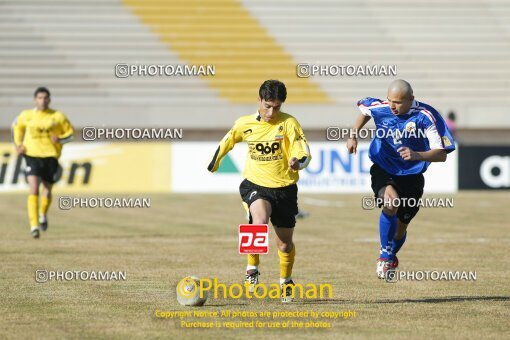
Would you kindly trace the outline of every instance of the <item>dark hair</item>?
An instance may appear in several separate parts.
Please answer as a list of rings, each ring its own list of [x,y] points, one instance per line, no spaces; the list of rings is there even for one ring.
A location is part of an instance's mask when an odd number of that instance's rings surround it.
[[[39,87],[35,90],[34,94],[34,98],[40,93],[46,93],[49,98],[50,96],[50,91],[45,87]]]
[[[278,100],[282,102],[285,102],[287,95],[287,91],[285,85],[281,82],[277,80],[266,80],[261,86],[259,90],[259,98],[268,101]]]
[[[449,119],[453,121],[455,121],[456,117],[456,115],[454,111],[450,111],[448,114],[447,118],[448,116],[448,120]]]

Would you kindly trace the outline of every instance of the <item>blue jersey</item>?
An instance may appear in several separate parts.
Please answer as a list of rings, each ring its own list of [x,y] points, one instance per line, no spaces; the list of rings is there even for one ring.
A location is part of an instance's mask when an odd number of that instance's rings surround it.
[[[426,104],[414,100],[411,108],[408,113],[400,115],[393,114],[387,101],[383,101],[375,98],[364,98],[357,103],[362,114],[373,117],[376,127],[376,134],[370,145],[369,152],[370,159],[391,175],[406,175],[419,174],[426,171],[431,162],[423,161],[412,161],[404,160],[396,150],[401,147],[407,147],[414,151],[421,152],[433,149],[443,149],[448,153],[455,150],[455,142],[442,117],[434,108]]]

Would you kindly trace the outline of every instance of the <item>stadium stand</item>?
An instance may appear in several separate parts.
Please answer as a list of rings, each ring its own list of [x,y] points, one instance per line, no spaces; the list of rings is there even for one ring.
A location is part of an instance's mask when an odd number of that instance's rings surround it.
[[[256,92],[261,81],[267,78],[278,78],[288,83],[289,97],[286,110],[295,113],[309,129],[323,129],[328,125],[346,126],[352,122],[356,100],[365,96],[384,97],[387,84],[393,77],[336,77],[320,76],[301,78],[295,77],[296,63],[356,65],[371,64],[398,65],[398,77],[412,81],[418,99],[433,105],[444,113],[454,108],[458,113],[458,129],[510,129],[510,116],[505,113],[510,101],[510,3],[504,0],[428,1],[407,2],[402,0],[378,1],[320,0],[311,2],[277,1],[120,0],[47,0],[0,0],[0,129],[8,129],[15,115],[29,104],[35,86],[44,85],[52,89],[55,106],[68,114],[77,126],[117,124],[121,115],[125,126],[171,125],[185,128],[222,130],[231,125],[233,117],[255,111]],[[216,75],[207,77],[133,77],[122,79],[114,77],[114,66],[119,63],[141,64],[216,64]]]

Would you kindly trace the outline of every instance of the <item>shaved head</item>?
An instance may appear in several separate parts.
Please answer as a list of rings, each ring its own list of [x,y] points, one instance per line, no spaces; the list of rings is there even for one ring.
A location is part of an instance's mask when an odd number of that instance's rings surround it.
[[[407,81],[399,79],[398,79],[391,82],[388,88],[388,93],[398,94],[407,97],[413,96],[413,90],[411,86]]]
[[[391,82],[388,88],[387,98],[389,103],[390,108],[395,115],[406,114],[411,107],[414,99],[413,90],[410,84],[404,80],[398,79]]]

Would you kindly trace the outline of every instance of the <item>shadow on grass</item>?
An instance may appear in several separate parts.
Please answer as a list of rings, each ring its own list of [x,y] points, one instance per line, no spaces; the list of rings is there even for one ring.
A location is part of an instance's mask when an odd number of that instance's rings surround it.
[[[333,299],[315,299],[294,301],[294,304],[300,304],[304,305],[313,304],[384,304],[413,303],[442,303],[459,302],[482,301],[510,301],[510,296],[453,296],[449,297],[428,298],[408,299],[403,299],[371,300],[355,300]]]
[[[416,299],[406,299],[384,300],[378,300],[371,302],[365,302],[368,303],[439,303],[458,302],[481,301],[510,301],[510,296],[453,296],[449,297],[428,298]]]
[[[249,305],[249,303],[232,303],[228,302],[220,303],[211,303],[207,302],[206,305],[208,307],[225,307],[240,306]]]

